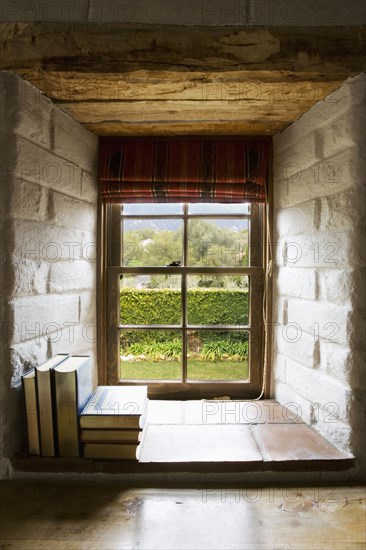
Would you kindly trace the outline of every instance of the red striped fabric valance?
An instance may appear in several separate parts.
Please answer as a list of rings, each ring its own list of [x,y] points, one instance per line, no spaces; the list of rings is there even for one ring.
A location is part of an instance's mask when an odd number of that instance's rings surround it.
[[[181,138],[177,139],[149,138],[138,139],[112,138],[100,138],[100,179],[101,193],[105,202],[114,203],[149,202],[216,202],[220,203],[265,202],[265,188],[267,181],[269,154],[269,142],[240,139],[227,139]]]

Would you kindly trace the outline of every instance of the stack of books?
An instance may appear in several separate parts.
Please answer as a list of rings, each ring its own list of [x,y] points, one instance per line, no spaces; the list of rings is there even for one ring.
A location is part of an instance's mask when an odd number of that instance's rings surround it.
[[[22,376],[27,444],[28,454],[46,456],[80,456],[81,450],[79,416],[93,392],[90,356],[70,356],[66,354],[59,354]]]
[[[148,401],[147,392],[147,386],[99,386],[80,415],[81,441],[84,445],[84,458],[138,460],[141,441],[142,439]]]

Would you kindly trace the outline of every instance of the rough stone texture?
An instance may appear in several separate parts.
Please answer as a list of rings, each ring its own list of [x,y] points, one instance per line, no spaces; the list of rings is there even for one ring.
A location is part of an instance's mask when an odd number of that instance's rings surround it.
[[[49,283],[51,292],[67,292],[91,290],[95,285],[95,262],[78,261],[70,262],[58,262],[51,265],[50,270],[50,278]]]
[[[1,172],[0,219],[3,238],[1,254],[1,310],[2,324],[0,381],[1,399],[0,439],[1,453],[1,476],[9,475],[9,458],[24,445],[22,404],[20,386],[21,374],[57,353],[83,353],[93,356],[94,382],[96,377],[96,301],[95,297],[96,277],[96,251],[97,185],[96,166],[98,142],[96,137],[72,121],[35,88],[11,73],[0,71],[0,108]]]
[[[316,272],[311,269],[291,268],[292,267],[283,267],[275,275],[279,288],[286,286],[286,295],[305,299],[314,300],[317,294],[317,281]]]
[[[275,220],[274,237],[275,244],[274,357],[274,397],[281,403],[295,402],[300,407],[302,419],[311,424],[339,448],[356,456],[356,466],[351,475],[360,478],[365,476],[362,466],[366,453],[365,445],[366,417],[363,396],[366,388],[365,361],[365,159],[366,75],[359,75],[343,84],[339,91],[319,103],[294,124],[274,139],[275,168],[274,173]]]

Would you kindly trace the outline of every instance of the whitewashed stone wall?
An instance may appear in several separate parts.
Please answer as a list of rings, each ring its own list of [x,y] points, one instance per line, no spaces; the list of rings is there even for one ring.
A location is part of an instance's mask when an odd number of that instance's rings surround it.
[[[273,237],[275,253],[274,287],[275,301],[274,308],[275,336],[274,359],[274,396],[283,404],[292,402],[304,418],[338,447],[355,454],[360,472],[365,458],[366,427],[365,416],[366,365],[365,296],[366,212],[365,208],[366,96],[366,75],[360,75],[347,81],[338,91],[319,103],[288,129],[274,138],[274,183],[275,233]]]
[[[6,475],[10,456],[22,447],[24,441],[20,385],[22,372],[61,352],[92,355],[96,383],[96,234],[97,212],[97,138],[62,112],[37,90],[28,83],[8,72],[0,72],[1,190],[0,198],[2,233],[1,266],[1,304],[2,324],[0,380],[1,402],[1,429],[2,475]]]

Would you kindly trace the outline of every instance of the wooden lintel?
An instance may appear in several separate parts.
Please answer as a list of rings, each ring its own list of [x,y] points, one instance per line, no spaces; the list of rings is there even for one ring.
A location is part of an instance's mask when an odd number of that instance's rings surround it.
[[[181,134],[204,135],[272,135],[283,130],[313,106],[339,88],[344,80],[366,69],[365,26],[353,27],[262,27],[189,27],[124,24],[2,23],[0,27],[2,53],[0,68],[13,71],[40,89],[62,109],[87,128],[99,135],[172,135]]]
[[[182,100],[207,102],[216,101],[226,102],[233,101],[255,101],[261,103],[270,101],[283,104],[290,101],[305,102],[316,102],[335,91],[343,82],[338,74],[336,79],[317,72],[302,74],[283,71],[244,71],[212,72],[208,73],[198,72],[154,71],[137,71],[130,73],[88,73],[64,72],[24,69],[14,71],[27,80],[56,102],[125,101],[123,102],[146,101],[163,101]]]

